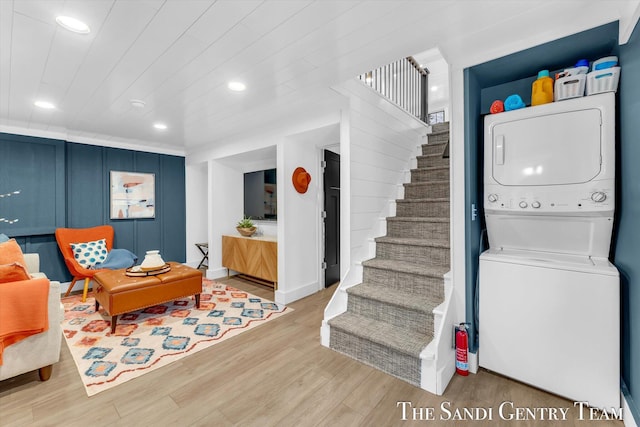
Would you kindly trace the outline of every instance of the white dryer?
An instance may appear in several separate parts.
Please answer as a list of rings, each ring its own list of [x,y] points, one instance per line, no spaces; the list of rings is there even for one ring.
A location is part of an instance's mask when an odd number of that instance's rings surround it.
[[[612,233],[615,202],[615,100],[613,92],[553,103],[485,117],[484,160],[484,208],[490,249],[480,256],[479,277],[479,362],[480,366],[576,401],[587,401],[592,407],[616,411],[620,404],[619,365],[620,328],[618,271],[608,260]]]

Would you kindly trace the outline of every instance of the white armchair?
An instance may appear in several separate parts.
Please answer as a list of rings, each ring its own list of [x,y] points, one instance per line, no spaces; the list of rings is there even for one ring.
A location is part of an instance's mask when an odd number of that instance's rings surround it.
[[[35,370],[39,370],[40,380],[45,381],[50,378],[53,364],[59,361],[62,335],[61,323],[64,315],[64,309],[60,300],[60,283],[56,281],[50,281],[50,285],[48,301],[48,313],[49,329],[45,332],[31,336],[19,342],[6,347],[3,352],[3,363],[0,367],[0,380],[2,380]],[[34,277],[47,277],[39,271],[39,254],[24,254],[28,272]]]

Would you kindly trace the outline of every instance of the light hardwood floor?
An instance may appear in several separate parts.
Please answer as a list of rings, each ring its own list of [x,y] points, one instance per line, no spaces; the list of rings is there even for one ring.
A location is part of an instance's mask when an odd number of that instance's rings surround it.
[[[585,421],[579,420],[579,412],[572,402],[482,370],[478,374],[467,377],[454,376],[443,396],[436,396],[321,346],[319,334],[323,311],[336,286],[291,304],[295,311],[153,372],[91,397],[87,397],[66,344],[62,344],[61,361],[55,365],[51,379],[46,382],[39,382],[37,371],[0,382],[0,426],[316,426],[449,426],[468,425],[491,426],[623,426],[621,421],[590,422],[588,410],[584,414]],[[545,420],[502,420],[498,409],[503,402],[504,416],[515,413],[515,408],[568,408],[567,420],[555,422]],[[261,297],[273,299],[273,290],[234,278],[223,281]],[[464,415],[464,407],[475,413],[475,418],[480,418],[491,408],[493,420],[471,421],[466,413],[467,421],[449,419],[448,413]],[[397,402],[409,402],[416,408],[434,408],[431,414],[428,409],[416,410],[425,418],[432,416],[434,420],[413,420],[413,410],[406,411],[406,421]]]

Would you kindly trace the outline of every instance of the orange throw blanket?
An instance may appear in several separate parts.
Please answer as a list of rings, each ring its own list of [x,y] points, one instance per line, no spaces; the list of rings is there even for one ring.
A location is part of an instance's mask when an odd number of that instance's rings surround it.
[[[16,282],[0,283],[0,365],[2,365],[2,354],[5,348],[30,336],[48,330],[48,306],[49,280],[45,278],[40,278]]]

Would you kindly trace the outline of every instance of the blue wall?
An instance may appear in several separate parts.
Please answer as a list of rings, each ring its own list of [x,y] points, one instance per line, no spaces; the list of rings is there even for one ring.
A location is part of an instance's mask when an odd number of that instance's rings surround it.
[[[488,62],[465,70],[465,151],[470,160],[466,164],[466,210],[477,200],[482,204],[482,151],[483,115],[487,114],[492,101],[496,99],[505,99],[509,94],[518,93],[529,105],[531,85],[540,69],[558,70],[572,66],[575,61],[582,58],[593,60],[610,55],[618,55],[622,68],[617,100],[618,139],[617,160],[617,197],[616,226],[611,258],[621,273],[621,290],[622,372],[623,390],[631,407],[636,422],[640,421],[640,330],[640,236],[640,166],[640,79],[640,30],[637,25],[630,41],[626,45],[618,46],[618,22],[609,24]],[[467,322],[475,322],[474,301],[479,249],[478,243],[481,233],[480,226],[467,220],[466,252],[467,268],[466,288]],[[483,213],[480,205],[479,212],[482,218]]]
[[[0,232],[16,238],[26,252],[38,252],[41,258],[41,270],[54,280],[67,281],[71,279],[60,254],[53,233],[57,227],[81,228],[104,224],[113,225],[115,232],[114,247],[128,249],[137,254],[141,261],[147,250],[159,249],[164,259],[185,262],[186,217],[185,198],[185,165],[182,157],[87,145],[47,139],[7,134],[0,134],[0,154],[3,166],[0,175],[0,195],[21,188],[20,195],[0,199],[0,217],[19,218],[19,222],[12,224],[0,223]],[[142,219],[109,220],[109,179],[111,170],[151,173],[155,174],[156,206],[155,219]]]
[[[65,180],[65,145],[63,141],[40,138],[34,138],[5,134],[0,134],[0,195],[17,191],[21,193],[6,197],[0,198],[0,216],[12,220],[19,219],[13,225],[0,221],[0,232],[16,235],[53,233],[54,229],[65,224],[64,186]]]
[[[620,47],[619,57],[621,68],[619,91],[619,128],[620,142],[617,161],[618,183],[618,208],[617,229],[614,250],[614,262],[621,274],[622,334],[622,375],[626,388],[627,399],[630,403],[636,423],[640,423],[640,221],[640,94],[640,25],[637,25],[629,42]]]
[[[465,115],[464,131],[465,135],[465,204],[466,208],[465,223],[465,246],[466,256],[465,260],[466,306],[465,315],[466,321],[469,325],[469,348],[471,352],[476,353],[478,346],[477,336],[478,332],[477,317],[478,313],[476,303],[478,296],[478,290],[476,286],[478,271],[478,257],[481,252],[481,244],[480,239],[484,225],[482,213],[482,175],[483,171],[482,154],[482,137],[480,133],[482,129],[480,98],[480,87],[475,74],[469,69],[465,69],[464,73]],[[476,215],[471,211],[475,208]]]

